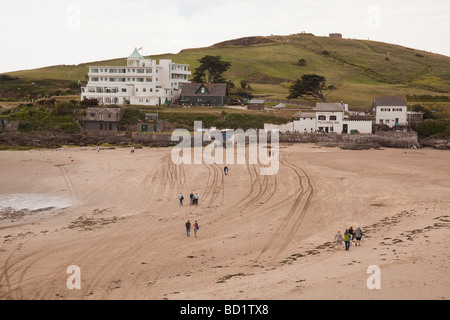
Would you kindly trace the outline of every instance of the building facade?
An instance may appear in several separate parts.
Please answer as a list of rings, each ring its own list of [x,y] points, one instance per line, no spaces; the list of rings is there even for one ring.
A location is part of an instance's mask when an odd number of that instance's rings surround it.
[[[379,96],[374,98],[373,105],[373,110],[376,115],[376,125],[386,125],[390,128],[393,128],[397,126],[408,126],[407,115],[407,102],[406,97],[402,96]]]
[[[86,116],[84,117],[83,126],[84,130],[91,131],[118,131],[120,126],[120,122],[123,116],[123,109],[117,108],[88,108],[86,111]]]
[[[87,85],[82,88],[81,99],[97,99],[100,105],[122,105],[128,103],[135,105],[160,105],[174,101],[180,97],[182,84],[189,82],[188,78],[191,72],[186,64],[177,64],[168,59],[161,59],[158,64],[156,60],[146,59],[135,49],[133,53],[128,57],[126,66],[90,66],[88,74],[89,80]]]
[[[225,106],[228,101],[228,88],[226,83],[183,83],[182,86],[181,99],[183,103],[188,103],[194,105],[202,105],[221,106]]]
[[[293,116],[293,121],[285,125],[279,126],[269,124],[265,126],[265,130],[270,130],[277,129],[282,132],[292,131],[296,133],[315,133],[313,132],[329,133],[350,134],[355,133],[372,134],[373,120],[351,120],[345,113],[346,105],[342,103],[318,103],[316,105],[315,112],[300,112]],[[293,128],[290,131],[289,128]]]
[[[248,110],[264,110],[265,108],[265,100],[257,100],[253,99],[255,100],[250,100],[248,103]]]

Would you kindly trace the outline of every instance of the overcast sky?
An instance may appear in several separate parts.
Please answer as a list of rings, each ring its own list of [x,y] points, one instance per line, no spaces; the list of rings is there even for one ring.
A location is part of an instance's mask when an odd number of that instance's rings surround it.
[[[248,36],[287,35],[306,31],[321,37],[333,32],[342,33],[345,38],[367,39],[400,45],[450,56],[450,1],[445,0],[293,0],[72,0],[16,0],[3,2],[0,6],[0,73],[63,64],[74,64],[125,57],[131,54],[135,47],[143,47],[145,56],[166,53],[177,53],[182,49],[203,47],[227,40]]]

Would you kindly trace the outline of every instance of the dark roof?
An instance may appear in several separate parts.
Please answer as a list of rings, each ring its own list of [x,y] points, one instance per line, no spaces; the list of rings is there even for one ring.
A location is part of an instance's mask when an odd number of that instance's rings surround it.
[[[381,106],[407,106],[407,100],[405,96],[378,96],[374,98],[373,105],[374,107]]]
[[[191,96],[195,95],[204,96],[226,96],[227,94],[227,84],[225,83],[210,83],[212,84],[204,83],[183,83],[182,86],[182,90],[181,95],[184,96]],[[201,94],[198,90],[204,85],[209,92],[210,93]]]

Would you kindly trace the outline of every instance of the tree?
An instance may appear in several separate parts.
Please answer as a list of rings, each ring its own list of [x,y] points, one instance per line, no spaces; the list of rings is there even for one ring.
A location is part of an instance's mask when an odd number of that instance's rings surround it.
[[[291,99],[302,98],[306,100],[312,101],[316,101],[327,102],[326,98],[331,92],[331,90],[328,94],[324,94],[323,90],[327,89],[326,83],[326,79],[322,76],[314,74],[308,74],[302,76],[302,78],[297,80],[290,88],[290,93],[287,99]]]
[[[306,60],[302,58],[301,60],[300,58],[297,64],[299,66],[305,66],[307,65],[307,61]]]
[[[245,80],[241,80],[240,83],[240,85],[242,89],[246,89],[248,84],[249,83]]]
[[[193,81],[199,83],[207,82],[210,83],[214,82],[215,83],[222,83],[226,82],[222,75],[230,68],[231,62],[222,61],[222,58],[219,56],[210,56],[208,55],[198,60],[200,62],[200,66],[194,71],[194,77]]]

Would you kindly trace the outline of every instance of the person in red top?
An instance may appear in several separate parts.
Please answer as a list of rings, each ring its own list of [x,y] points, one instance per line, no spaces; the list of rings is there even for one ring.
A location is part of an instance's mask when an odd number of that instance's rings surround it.
[[[197,236],[197,231],[199,228],[198,222],[196,221],[195,220],[194,227],[194,234],[196,238]]]

